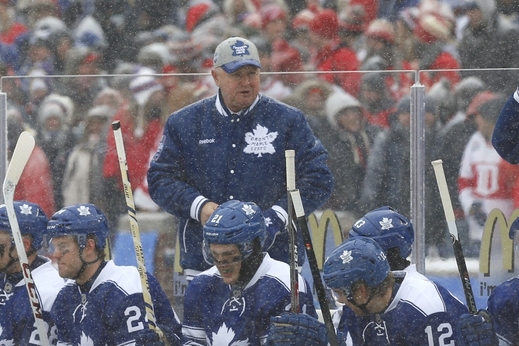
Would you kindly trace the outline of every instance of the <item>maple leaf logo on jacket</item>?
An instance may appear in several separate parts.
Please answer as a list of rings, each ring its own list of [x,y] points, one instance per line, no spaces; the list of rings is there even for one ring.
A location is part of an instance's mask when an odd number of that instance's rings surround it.
[[[275,148],[271,143],[278,137],[278,132],[269,132],[267,128],[262,126],[258,124],[252,133],[248,131],[245,135],[245,140],[248,144],[244,149],[244,153],[257,154],[259,158],[264,154],[275,154]]]

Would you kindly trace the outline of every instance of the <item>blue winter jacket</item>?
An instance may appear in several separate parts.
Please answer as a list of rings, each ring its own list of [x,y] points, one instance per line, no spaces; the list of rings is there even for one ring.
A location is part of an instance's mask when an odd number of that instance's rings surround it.
[[[285,158],[285,150],[294,149],[296,154],[296,186],[300,191],[306,214],[310,214],[325,203],[332,191],[333,178],[326,164],[328,153],[312,132],[302,112],[264,95],[259,95],[255,103],[244,112],[232,115],[219,101],[220,97],[216,95],[186,107],[172,114],[167,121],[161,143],[148,171],[149,193],[153,200],[164,210],[178,217],[179,236],[181,248],[181,264],[184,269],[205,270],[210,266],[204,261],[202,251],[202,226],[199,220],[202,207],[208,200],[220,204],[232,199],[255,202],[263,211],[275,206],[287,211]],[[276,238],[276,242],[269,252],[273,258],[288,261],[288,238],[286,232]]]

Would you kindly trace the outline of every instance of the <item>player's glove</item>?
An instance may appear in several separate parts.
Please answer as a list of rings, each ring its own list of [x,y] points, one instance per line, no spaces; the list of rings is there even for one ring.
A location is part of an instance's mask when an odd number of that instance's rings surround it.
[[[267,346],[291,346],[295,345],[300,346],[324,346],[328,345],[327,331],[325,325],[309,315],[303,314],[291,314],[287,313],[280,316],[274,316],[270,318],[271,324],[269,334],[266,343]]]
[[[457,337],[456,345],[465,346],[496,346],[500,344],[494,330],[492,321],[490,316],[486,310],[479,310],[477,315],[469,314],[463,314],[457,324],[456,329],[456,339]]]
[[[476,201],[472,203],[469,213],[469,215],[473,217],[477,224],[481,226],[484,226],[487,218],[487,216],[483,209],[482,203],[478,201]]]
[[[263,251],[266,251],[271,248],[275,241],[276,236],[286,230],[284,222],[278,217],[276,212],[272,209],[266,209],[263,213],[265,219],[267,234],[264,246],[263,247]]]
[[[138,346],[165,346],[165,342],[164,341],[160,339],[159,335],[154,331],[150,329],[144,329],[139,332],[138,333],[135,338],[135,345]]]

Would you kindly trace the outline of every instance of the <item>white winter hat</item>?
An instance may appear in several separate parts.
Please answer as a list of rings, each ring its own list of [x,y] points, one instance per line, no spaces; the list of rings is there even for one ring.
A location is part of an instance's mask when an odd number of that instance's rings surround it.
[[[325,106],[326,113],[329,123],[334,126],[337,126],[337,122],[336,117],[339,112],[347,108],[362,108],[361,104],[358,99],[351,95],[345,92],[338,92],[336,91],[327,98]]]
[[[148,101],[152,94],[156,91],[163,90],[163,86],[156,79],[153,75],[156,72],[151,69],[146,67],[143,67],[139,69],[138,75],[134,77],[131,81],[129,86],[132,93],[136,101],[139,106],[144,106]]]
[[[63,107],[59,104],[55,102],[46,102],[41,105],[38,114],[38,120],[40,124],[45,124],[46,120],[51,117],[53,116],[58,117],[63,121],[65,118],[65,111]]]

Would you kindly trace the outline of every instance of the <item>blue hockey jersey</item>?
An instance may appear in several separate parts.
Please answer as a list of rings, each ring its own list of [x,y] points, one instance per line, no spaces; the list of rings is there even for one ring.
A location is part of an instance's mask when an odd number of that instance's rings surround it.
[[[41,345],[27,291],[22,273],[20,271],[19,275],[15,275],[14,280],[9,280],[7,276],[0,276],[0,345]],[[64,286],[65,282],[59,275],[58,271],[53,267],[51,262],[42,257],[38,257],[31,265],[31,273],[41,305],[41,307],[44,323],[48,331],[48,337],[51,342],[55,341],[56,337],[56,329],[50,315],[51,308],[60,289]]]
[[[290,311],[291,305],[290,280],[290,270],[287,264],[273,259],[267,254],[251,281],[243,288],[234,287],[224,283],[215,266],[195,277],[188,286],[185,295],[184,306],[183,345],[245,346],[250,345],[258,346],[264,343],[267,335],[271,317]],[[299,295],[301,311],[317,318],[312,296],[307,282],[299,275]]]
[[[345,306],[338,327],[338,337],[345,346],[348,331],[354,345],[403,345],[416,346],[455,345],[455,327],[460,315],[469,312],[465,305],[444,288],[425,278],[403,272],[396,272],[396,282],[400,283],[397,291],[393,293],[392,301],[383,313],[360,317],[357,317],[352,310]]]
[[[493,325],[500,342],[500,345],[519,345],[519,278],[515,277],[504,282],[494,289],[488,299],[488,310],[492,317]]]
[[[148,171],[148,182],[150,195],[161,208],[179,218],[179,231],[181,250],[181,264],[184,269],[203,270],[210,268],[202,256],[202,227],[199,221],[201,208],[206,200],[221,204],[232,199],[254,202],[263,210],[276,206],[287,212],[285,150],[295,149],[296,184],[301,194],[306,213],[310,214],[325,203],[332,190],[333,178],[326,164],[328,155],[321,143],[313,134],[302,112],[261,94],[248,111],[231,116],[216,96],[198,102],[172,114],[166,124],[162,141]],[[276,238],[276,242],[269,253],[276,259],[288,261],[288,236],[286,232]]]
[[[503,159],[512,164],[519,164],[519,92],[515,91],[510,97],[502,109],[496,122],[492,138],[492,143],[497,152]]]
[[[134,345],[136,333],[148,327],[146,317],[140,277],[136,267],[124,266],[116,266],[113,261],[109,261],[99,274],[88,292],[82,292],[74,280],[68,280],[64,288],[60,291],[51,311],[51,315],[58,327],[58,345],[68,346],[85,345]],[[177,331],[180,337],[181,326],[158,282],[152,275],[148,274],[150,292],[154,305],[157,323],[165,325]]]

